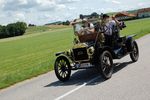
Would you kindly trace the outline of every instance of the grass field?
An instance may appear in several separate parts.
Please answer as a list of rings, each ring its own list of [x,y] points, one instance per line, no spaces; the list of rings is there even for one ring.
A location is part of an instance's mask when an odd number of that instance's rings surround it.
[[[71,48],[73,41],[72,43],[73,37],[73,33],[72,28],[69,27],[57,28],[54,29],[54,25],[53,28],[38,27],[36,30],[36,27],[27,30],[27,35],[20,37],[16,37],[12,39],[10,39],[0,40],[0,89],[4,88],[16,83],[32,77],[36,76],[40,74],[45,73],[51,70],[53,70],[53,66],[55,58],[55,53],[61,51],[67,50],[67,49]],[[122,35],[134,34],[136,33],[140,34],[136,37],[138,38],[146,34],[150,33],[150,19],[142,19],[138,20],[130,21],[126,22],[127,26],[127,28],[122,31]],[[36,34],[39,33],[39,35],[33,35],[31,34]],[[27,38],[22,38],[22,37],[26,37]]]
[[[144,18],[146,19],[141,19],[130,21],[128,21],[126,22],[127,28],[126,28],[121,31],[122,35],[128,35],[133,34],[137,34],[136,38],[140,38],[140,37],[150,33],[150,18]]]
[[[49,25],[45,26],[33,26],[28,28],[25,34],[26,35],[35,33],[37,33],[35,34],[49,31],[61,29],[68,28],[68,26],[62,25]]]

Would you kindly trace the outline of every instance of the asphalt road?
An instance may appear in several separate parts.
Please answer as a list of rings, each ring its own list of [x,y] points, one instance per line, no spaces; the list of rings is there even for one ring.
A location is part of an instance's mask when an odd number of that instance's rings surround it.
[[[150,35],[148,35],[138,40],[137,41],[139,45],[140,53],[140,57],[138,62],[134,63],[132,63],[129,56],[127,56],[124,58],[120,60],[116,60],[114,61],[116,66],[112,78],[106,81],[102,79],[102,78],[96,70],[85,70],[73,71],[71,79],[67,82],[63,83],[59,81],[58,80],[55,75],[53,71],[35,78],[22,82],[8,88],[1,90],[0,91],[0,100],[61,100],[113,100],[150,100]]]

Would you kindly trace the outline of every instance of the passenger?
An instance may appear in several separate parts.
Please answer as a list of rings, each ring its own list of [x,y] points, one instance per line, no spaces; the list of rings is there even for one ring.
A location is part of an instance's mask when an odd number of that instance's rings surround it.
[[[82,22],[83,22],[83,29],[81,31],[83,31],[84,34],[82,35],[87,34],[91,34],[95,32],[95,29],[93,24],[88,21],[88,20],[84,18]],[[81,33],[82,33],[83,32],[81,32]]]
[[[80,26],[81,25],[76,23],[80,23],[75,20],[72,22],[71,21],[71,26],[72,24],[75,30],[73,31],[75,31],[75,35],[80,36],[88,34],[91,34],[95,32],[95,29],[93,24],[89,22],[85,17],[82,21],[82,24],[84,25]],[[75,27],[76,27],[76,28],[75,29]]]

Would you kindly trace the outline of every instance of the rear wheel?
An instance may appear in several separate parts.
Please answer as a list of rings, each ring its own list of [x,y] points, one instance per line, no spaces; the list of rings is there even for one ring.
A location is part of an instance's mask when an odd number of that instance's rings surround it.
[[[133,62],[136,62],[138,60],[139,56],[139,51],[138,46],[136,42],[137,41],[134,41],[132,47],[132,52],[130,53],[130,57]]]
[[[56,75],[59,80],[64,82],[65,81],[69,80],[71,73],[71,67],[69,62],[67,58],[61,56],[57,58],[55,62],[54,68],[55,72]]]
[[[105,51],[100,55],[99,60],[98,69],[99,69],[101,73],[103,78],[106,79],[112,78],[111,77],[113,73],[113,59],[111,53],[109,51]]]

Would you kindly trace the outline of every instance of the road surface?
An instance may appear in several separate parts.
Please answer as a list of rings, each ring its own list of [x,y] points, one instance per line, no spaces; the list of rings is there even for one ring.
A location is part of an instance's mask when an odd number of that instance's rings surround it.
[[[150,35],[148,35],[138,40],[137,41],[139,45],[140,53],[140,57],[138,62],[134,63],[132,63],[129,56],[127,56],[124,58],[120,60],[116,60],[114,61],[116,66],[112,78],[106,81],[102,79],[102,78],[96,70],[84,70],[74,71],[72,74],[71,79],[67,82],[64,83],[59,81],[58,80],[55,75],[53,71],[35,78],[22,82],[8,88],[1,90],[0,91],[0,100],[150,100],[150,47]]]

